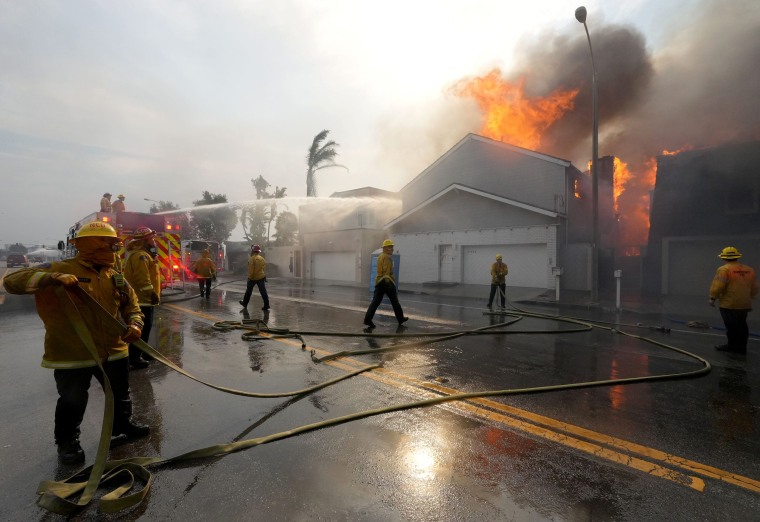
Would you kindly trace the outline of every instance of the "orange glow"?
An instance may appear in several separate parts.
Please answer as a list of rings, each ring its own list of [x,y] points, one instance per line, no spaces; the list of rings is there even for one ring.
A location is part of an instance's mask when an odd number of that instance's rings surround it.
[[[662,155],[668,156],[671,155],[676,155],[686,150],[691,150],[692,147],[688,146],[686,146],[674,151],[670,151],[665,149],[662,151]]]
[[[574,194],[575,198],[581,199],[582,197],[581,193],[580,192],[580,180],[575,178],[574,183]]]
[[[650,200],[649,195],[655,184],[657,171],[657,162],[653,156],[636,169],[629,168],[626,163],[615,158],[614,180],[615,212],[619,215],[618,228],[618,244],[622,246],[627,245],[641,245],[647,243],[650,221],[649,223]],[[626,251],[625,255],[639,255],[634,253]]]
[[[615,157],[614,159],[613,182],[614,208],[615,213],[619,213],[619,208],[618,201],[620,196],[625,189],[626,184],[630,181],[633,175],[629,169],[627,163],[622,162],[619,158]]]
[[[543,132],[573,108],[575,98],[580,89],[566,90],[557,90],[544,97],[527,97],[524,91],[525,78],[521,78],[517,83],[511,83],[503,78],[500,69],[494,68],[485,75],[460,81],[454,88],[454,92],[459,96],[475,100],[484,115],[483,127],[479,132],[484,136],[533,150],[539,147]]]

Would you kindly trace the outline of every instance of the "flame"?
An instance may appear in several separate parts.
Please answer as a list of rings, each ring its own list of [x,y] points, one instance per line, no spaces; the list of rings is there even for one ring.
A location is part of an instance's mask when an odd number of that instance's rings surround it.
[[[628,167],[628,164],[615,157],[614,159],[613,182],[614,212],[619,213],[619,206],[618,201],[626,186],[633,176]]]
[[[580,199],[582,198],[582,195],[580,191],[580,180],[575,178],[574,183],[574,194],[575,198]]]
[[[627,164],[621,161],[618,168],[618,159],[615,158],[614,184],[615,202],[615,212],[619,215],[618,228],[618,244],[622,246],[641,245],[647,242],[649,228],[650,192],[654,187],[657,171],[656,157],[651,157],[641,166],[637,169],[629,169]],[[626,251],[625,255],[636,255],[630,251]]]
[[[543,98],[526,96],[524,88],[525,80],[523,76],[514,84],[502,78],[500,69],[495,68],[483,76],[460,81],[454,88],[455,94],[475,100],[484,115],[484,122],[480,133],[484,136],[533,150],[539,147],[543,132],[574,107],[574,100],[580,89],[564,90],[558,89]]]

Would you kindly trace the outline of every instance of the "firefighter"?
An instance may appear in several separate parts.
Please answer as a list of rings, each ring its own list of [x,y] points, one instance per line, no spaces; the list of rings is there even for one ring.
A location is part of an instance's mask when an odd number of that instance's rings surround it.
[[[117,201],[113,202],[111,206],[112,212],[124,212],[126,209],[124,201],[125,199],[125,195],[121,194],[120,193],[117,197]]]
[[[258,287],[260,293],[264,304],[261,310],[269,310],[269,300],[266,288],[266,262],[264,258],[261,254],[261,250],[260,245],[256,244],[251,247],[251,254],[248,261],[248,278],[246,291],[243,300],[238,302],[246,309],[253,290],[254,285]]]
[[[490,272],[491,276],[491,288],[487,307],[491,309],[498,288],[500,296],[501,308],[505,308],[506,290],[505,280],[508,273],[508,266],[502,261],[503,257],[500,253],[495,256],[495,261],[491,266]]]
[[[100,212],[111,212],[112,207],[110,199],[112,195],[106,191],[100,201]]]
[[[746,354],[749,332],[747,322],[747,314],[752,308],[751,300],[758,294],[758,286],[755,271],[750,267],[739,262],[742,255],[735,247],[730,246],[723,249],[718,257],[725,260],[725,264],[718,268],[710,287],[708,304],[714,307],[717,300],[719,304],[719,310],[725,326],[727,340],[726,344],[715,346],[715,350]]]
[[[113,440],[130,440],[147,436],[151,428],[133,423],[129,384],[128,343],[139,338],[143,327],[143,317],[134,291],[113,268],[114,251],[119,249],[120,241],[114,228],[103,222],[95,221],[84,225],[78,231],[73,241],[78,251],[76,257],[19,270],[4,277],[4,287],[11,294],[34,294],[37,310],[46,330],[42,366],[53,369],[59,398],[55,410],[55,440],[60,461],[66,464],[82,463],[85,457],[79,441],[80,427],[88,401],[88,391],[93,375],[103,386],[104,376],[67,317],[55,292],[55,286],[78,287],[88,293],[105,311],[128,325],[127,333],[122,336],[102,327],[102,321],[90,307],[75,294],[69,294],[90,332],[113,392],[114,404]]]
[[[141,338],[144,342],[148,343],[153,322],[154,310],[160,303],[160,277],[159,266],[157,261],[156,232],[147,227],[141,226],[136,229],[131,240],[127,246],[127,257],[124,270],[124,276],[135,291],[138,298],[140,309],[145,318]],[[134,370],[147,368],[151,357],[133,345],[129,346],[129,364]]]
[[[209,257],[210,253],[209,249],[204,249],[201,254],[201,256],[192,266],[192,271],[196,274],[200,288],[200,294],[202,298],[205,294],[206,299],[210,299],[211,282],[216,279],[216,267],[214,261]]]
[[[392,256],[394,248],[394,243],[388,239],[383,241],[382,246],[382,252],[377,260],[377,273],[375,281],[374,295],[369,307],[366,312],[363,323],[371,329],[376,327],[372,320],[377,309],[381,303],[385,295],[387,295],[393,308],[396,319],[400,325],[408,321],[408,317],[404,316],[403,311],[398,299],[393,270],[393,261]]]

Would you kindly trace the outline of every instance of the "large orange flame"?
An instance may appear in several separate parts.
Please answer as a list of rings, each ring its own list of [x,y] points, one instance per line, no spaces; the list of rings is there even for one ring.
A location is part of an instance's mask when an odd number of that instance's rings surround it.
[[[475,100],[484,115],[484,123],[480,133],[484,136],[533,150],[539,147],[543,132],[572,108],[579,89],[567,90],[557,90],[543,98],[526,96],[524,89],[525,79],[521,78],[517,83],[511,83],[503,78],[499,69],[495,68],[485,75],[461,81],[453,88],[457,95]]]

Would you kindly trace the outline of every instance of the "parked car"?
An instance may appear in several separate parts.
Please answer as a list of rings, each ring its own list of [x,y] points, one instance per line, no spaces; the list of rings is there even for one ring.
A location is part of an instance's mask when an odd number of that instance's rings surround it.
[[[6,266],[9,267],[20,266],[25,267],[29,267],[30,265],[28,257],[26,255],[18,254],[9,254],[6,259]]]

